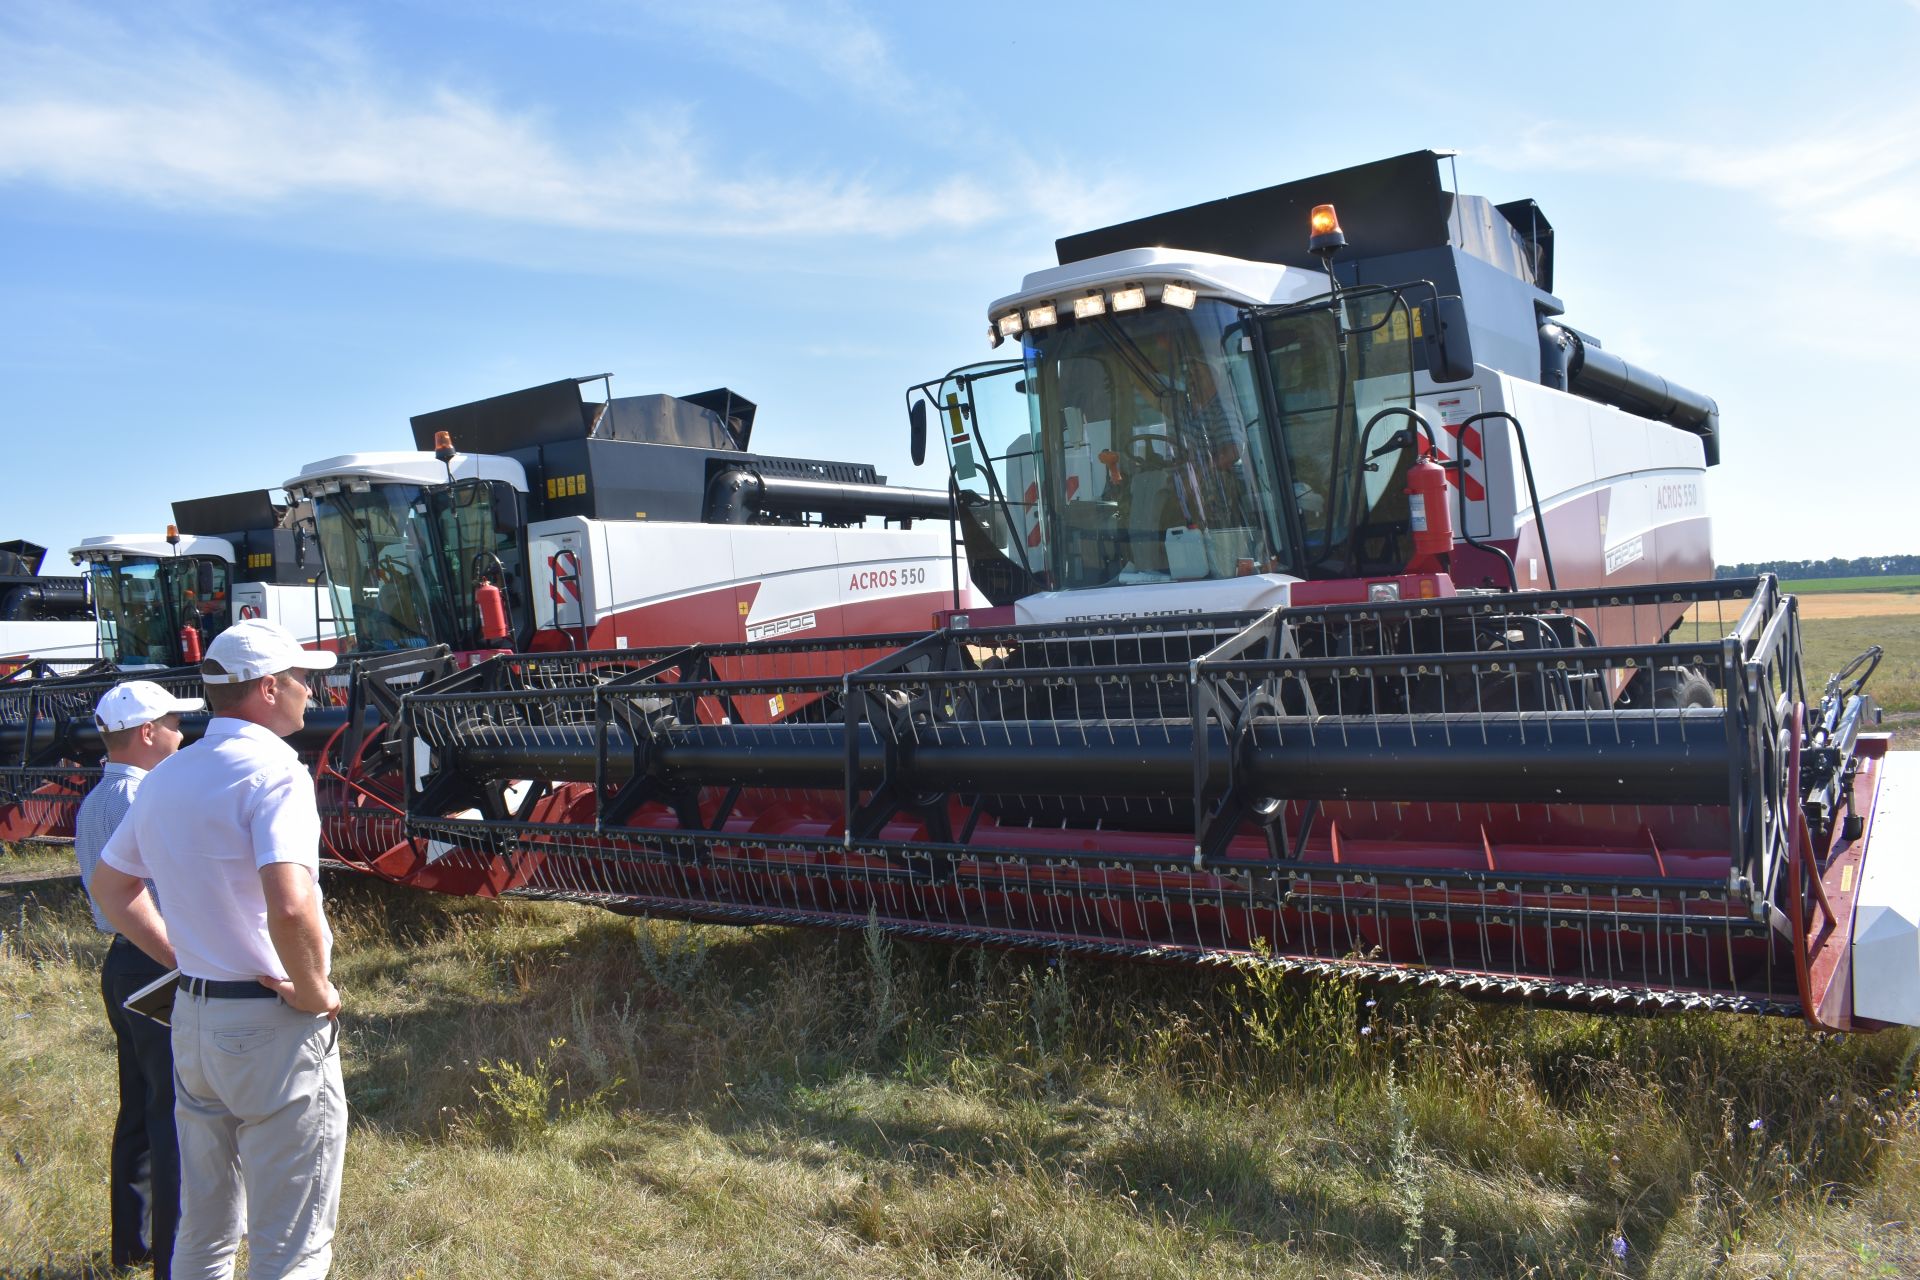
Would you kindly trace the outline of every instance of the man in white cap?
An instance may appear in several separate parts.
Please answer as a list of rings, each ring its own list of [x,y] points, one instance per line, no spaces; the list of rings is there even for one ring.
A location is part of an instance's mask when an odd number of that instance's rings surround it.
[[[115,1270],[150,1261],[159,1280],[167,1280],[179,1210],[179,1155],[175,1136],[173,1073],[170,1034],[165,1025],[124,1009],[124,1000],[174,967],[170,946],[150,955],[112,927],[97,904],[91,904],[96,927],[113,935],[102,969],[101,990],[117,1050],[120,1102],[110,1152],[110,1257]],[[97,704],[95,722],[107,752],[101,778],[81,805],[76,821],[75,847],[83,884],[91,894],[100,853],[129,810],[146,773],[180,749],[182,738],[180,714],[201,710],[204,700],[177,698],[152,681],[135,680],[112,687]],[[147,909],[158,910],[149,891]]]
[[[212,717],[203,738],[151,772],[130,814],[103,851],[95,895],[110,919],[143,946],[141,911],[148,877],[168,909],[161,943],[171,942],[182,977],[174,1008],[172,1034],[183,1201],[173,1260],[174,1277],[228,1277],[241,1236],[248,1238],[251,1277],[324,1277],[330,1265],[348,1121],[338,1051],[340,996],[330,980],[331,937],[318,884],[319,823],[311,775],[282,738],[301,729],[309,696],[305,673],[334,666],[335,654],[303,649],[283,628],[258,619],[236,622],[209,645],[201,670]]]

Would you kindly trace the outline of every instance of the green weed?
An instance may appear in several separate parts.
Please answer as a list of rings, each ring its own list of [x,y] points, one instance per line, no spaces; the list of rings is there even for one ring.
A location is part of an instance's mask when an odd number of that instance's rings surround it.
[[[581,1097],[570,1097],[571,1080],[555,1066],[567,1040],[556,1038],[549,1040],[546,1054],[523,1062],[504,1058],[480,1063],[477,1069],[484,1083],[473,1092],[490,1110],[488,1127],[518,1145],[534,1141],[556,1125],[569,1123],[605,1109],[607,1102],[624,1082],[616,1077]]]

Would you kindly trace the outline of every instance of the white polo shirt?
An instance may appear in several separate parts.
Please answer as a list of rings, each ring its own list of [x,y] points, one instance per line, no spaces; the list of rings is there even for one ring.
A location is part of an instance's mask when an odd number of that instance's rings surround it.
[[[320,829],[312,777],[290,746],[263,727],[232,717],[215,717],[202,738],[156,766],[143,781],[131,809],[102,851],[101,859],[122,872],[151,881],[167,906],[166,923],[182,974],[205,979],[234,981],[288,977],[269,936],[260,868],[273,863],[293,863],[307,868],[317,881]],[[321,913],[329,963],[332,937]]]

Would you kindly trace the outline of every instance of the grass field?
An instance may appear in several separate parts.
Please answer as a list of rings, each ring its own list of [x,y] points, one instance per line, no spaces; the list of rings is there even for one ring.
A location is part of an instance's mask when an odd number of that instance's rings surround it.
[[[1912,1276],[1920,1263],[1920,1123],[1915,1034],[1821,1037],[1792,1022],[1733,1017],[1608,1018],[1474,1005],[1433,993],[1393,995],[1230,972],[1037,960],[871,938],[636,922],[587,908],[438,899],[363,881],[331,881],[353,1123],[335,1276],[607,1276]],[[0,1275],[95,1275],[105,1246],[104,1143],[113,1104],[110,1045],[95,987],[102,947],[70,880],[0,887],[0,1128],[10,1149],[0,1171]]]
[[[1806,595],[1859,592],[1872,593],[1920,593],[1920,575],[1873,575],[1867,576],[1819,579],[1782,580],[1781,589],[1791,594]]]
[[[1803,669],[1811,696],[1816,700],[1829,675],[1836,672],[1871,646],[1880,646],[1885,652],[1866,689],[1889,713],[1920,713],[1920,615],[1893,617],[1804,618],[1802,623]]]
[[[1290,982],[1255,973],[1046,960],[866,937],[635,921],[583,907],[439,899],[356,879],[330,880],[353,1125],[335,1275],[350,1280],[431,1277],[1191,1277],[1908,1277],[1920,1274],[1920,1032],[1828,1037],[1784,1021],[1701,1015],[1614,1018],[1471,1004],[1448,995]],[[105,1143],[113,1105],[112,1049],[96,993],[102,939],[90,928],[65,849],[33,848],[0,859],[0,1277],[105,1275]],[[1808,618],[1803,630],[1811,686],[1871,643],[1888,651],[1869,688],[1900,715],[1920,713],[1920,618]]]

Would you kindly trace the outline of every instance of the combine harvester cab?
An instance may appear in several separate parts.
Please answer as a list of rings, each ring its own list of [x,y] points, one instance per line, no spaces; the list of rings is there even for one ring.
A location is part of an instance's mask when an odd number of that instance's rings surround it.
[[[193,668],[212,639],[240,618],[261,617],[277,622],[308,643],[335,647],[339,642],[327,609],[317,550],[297,527],[293,513],[258,490],[173,503],[174,522],[164,533],[103,535],[86,539],[70,553],[96,605],[87,662],[38,662],[0,685],[0,723],[18,724],[21,738],[0,748],[0,840],[70,837],[78,800],[97,778],[100,749],[91,721],[92,706],[107,688],[134,673],[166,682],[179,696],[198,696],[198,675]],[[187,730],[196,737],[201,720],[195,717]]]
[[[701,644],[637,654],[502,657],[404,695],[398,713],[408,832],[445,868],[523,867],[503,889],[693,918],[864,927],[995,945],[1268,965],[1590,1008],[1687,1008],[1789,1014],[1835,1029],[1920,1021],[1913,757],[1889,755],[1860,663],[1819,689],[1804,685],[1796,607],[1769,578],[1713,582],[1701,477],[1720,447],[1714,402],[1619,359],[1558,321],[1549,226],[1528,200],[1499,206],[1441,189],[1437,154],[1419,153],[1060,241],[1061,262],[990,308],[993,337],[1021,343],[1020,359],[964,369],[908,393],[916,451],[937,423],[948,446],[961,543],[987,606],[841,675],[873,647],[860,639]],[[812,713],[773,724],[757,709],[799,702]],[[510,790],[567,804],[507,805]]]
[[[404,837],[404,765],[391,732],[403,691],[499,653],[561,654],[595,669],[603,652],[704,642],[752,647],[786,637],[879,636],[834,654],[827,675],[854,668],[933,626],[944,613],[986,603],[972,592],[950,536],[948,494],[888,486],[869,464],[780,457],[750,452],[756,406],[725,388],[692,396],[582,397],[582,381],[570,379],[415,417],[413,452],[349,454],[312,464],[286,484],[294,500],[308,504],[329,571],[333,606],[355,643],[348,723],[320,769],[330,844],[339,861],[410,883],[453,892],[493,892],[523,882],[529,867],[502,861],[477,875],[464,864],[439,865],[436,849]],[[552,816],[579,802],[579,788],[552,790],[512,779],[484,811]],[[768,725],[811,714],[818,694],[758,701],[741,714]],[[865,527],[874,518],[899,527]]]
[[[944,428],[974,578],[1011,620],[1047,622],[1399,598],[1402,593],[1646,585],[1714,576],[1702,476],[1719,458],[1718,410],[1712,400],[1620,359],[1558,320],[1565,308],[1553,290],[1552,228],[1531,200],[1500,205],[1442,189],[1438,154],[1422,152],[1061,239],[1058,266],[1034,273],[988,310],[994,343],[1019,342],[1018,358],[968,367],[908,392],[918,441],[932,418]],[[1644,630],[1644,620],[1622,617],[1622,634]]]

